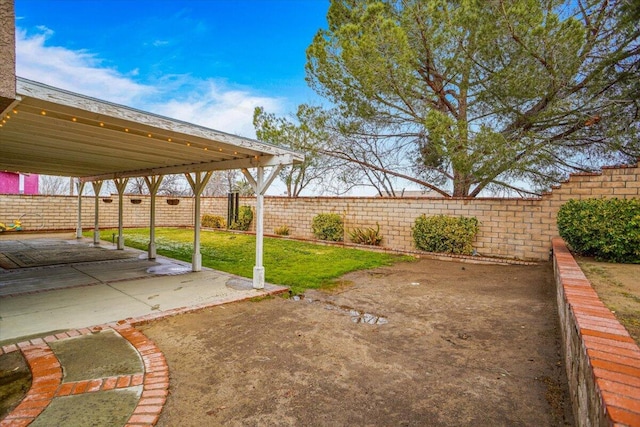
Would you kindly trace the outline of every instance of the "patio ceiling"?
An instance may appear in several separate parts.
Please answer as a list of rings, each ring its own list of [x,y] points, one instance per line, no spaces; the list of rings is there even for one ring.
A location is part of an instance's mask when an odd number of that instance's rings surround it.
[[[77,94],[18,77],[16,101],[3,113],[0,131],[0,170],[16,172],[78,177],[83,181],[246,168],[292,164],[301,162],[304,158],[301,154],[254,140],[233,135]]]

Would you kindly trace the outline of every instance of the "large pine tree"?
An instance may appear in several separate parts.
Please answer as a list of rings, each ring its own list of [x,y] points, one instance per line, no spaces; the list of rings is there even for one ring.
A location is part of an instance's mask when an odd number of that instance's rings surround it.
[[[311,86],[333,103],[345,144],[360,137],[384,140],[387,145],[412,148],[407,154],[406,170],[429,187],[454,196],[477,196],[483,189],[493,186],[543,189],[563,178],[569,172],[596,168],[604,163],[635,161],[640,154],[640,144],[638,140],[640,53],[637,1],[624,0],[331,0],[327,30],[319,30],[307,51],[307,79]],[[366,157],[354,160],[366,163]]]

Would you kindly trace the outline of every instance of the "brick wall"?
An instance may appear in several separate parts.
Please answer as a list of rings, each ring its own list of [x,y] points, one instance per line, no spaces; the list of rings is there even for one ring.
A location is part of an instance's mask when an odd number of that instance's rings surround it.
[[[557,303],[563,342],[563,352],[573,410],[577,426],[640,426],[640,349],[628,332],[618,321],[612,312],[603,304],[562,240],[556,237],[553,241],[554,266],[557,294]]]
[[[570,199],[614,197],[623,198],[636,198],[640,196],[640,167],[630,166],[604,168],[601,173],[575,174],[566,182],[539,198],[523,199],[476,198],[472,199],[345,197],[290,198],[282,197],[266,197],[264,217],[265,233],[273,233],[274,228],[287,224],[293,237],[312,238],[311,221],[316,214],[326,212],[338,213],[344,216],[346,229],[375,226],[377,221],[383,236],[383,246],[399,250],[414,250],[410,231],[415,219],[422,214],[430,215],[475,216],[480,222],[480,230],[474,246],[481,255],[528,260],[548,260],[551,239],[557,235],[556,214],[561,205]],[[0,222],[9,222],[25,213],[37,213],[43,216],[46,229],[75,229],[77,198],[66,196],[8,196],[0,196]],[[158,197],[156,222],[157,226],[193,226],[193,198],[184,196],[176,207],[166,204],[167,197]],[[147,226],[149,221],[149,198],[144,196],[124,196],[125,227]],[[112,203],[99,202],[101,228],[117,226],[118,197],[114,194]],[[202,213],[210,213],[226,217],[227,197],[214,198],[202,198]],[[83,228],[93,227],[94,197],[83,197]],[[255,207],[255,198],[242,198],[240,204]],[[129,200],[133,197],[143,199],[140,205],[132,205]],[[29,215],[24,218],[25,229],[29,229]]]

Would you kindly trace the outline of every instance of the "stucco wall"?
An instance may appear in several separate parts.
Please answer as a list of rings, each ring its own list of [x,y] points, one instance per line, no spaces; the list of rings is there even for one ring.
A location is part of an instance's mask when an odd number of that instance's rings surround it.
[[[11,104],[15,98],[16,92],[15,65],[16,67],[15,42],[15,21],[14,0],[0,0],[0,113]]]
[[[551,239],[557,235],[556,214],[561,205],[570,199],[614,197],[623,198],[640,197],[639,167],[633,166],[605,168],[601,173],[572,175],[569,180],[541,197],[533,199],[503,199],[485,198],[463,199],[425,198],[391,198],[329,197],[305,198],[265,197],[264,231],[271,234],[277,226],[288,225],[293,237],[312,238],[311,222],[316,213],[333,212],[343,215],[346,229],[379,225],[383,239],[382,246],[399,250],[414,250],[411,234],[411,227],[418,216],[424,213],[428,215],[443,214],[454,216],[476,216],[480,222],[480,230],[474,245],[480,255],[529,260],[545,260],[549,258]],[[42,215],[45,229],[75,229],[77,198],[66,196],[0,196],[0,222],[8,222],[25,213]],[[166,204],[167,197],[158,197],[156,225],[193,226],[193,197],[181,198],[177,207]],[[149,198],[144,196],[124,196],[125,227],[147,226],[149,221]],[[114,195],[112,203],[99,202],[101,228],[117,226],[118,198]],[[203,198],[202,213],[211,213],[226,217],[227,197],[216,198]],[[83,197],[83,228],[93,227],[93,197]],[[255,206],[255,198],[241,198],[240,205]],[[142,199],[141,204],[135,205],[129,201],[133,197]],[[29,215],[24,218],[25,229],[29,229]]]

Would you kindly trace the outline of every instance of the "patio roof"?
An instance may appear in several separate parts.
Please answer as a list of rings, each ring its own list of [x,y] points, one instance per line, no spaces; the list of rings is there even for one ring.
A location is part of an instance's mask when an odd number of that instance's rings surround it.
[[[253,140],[74,93],[18,77],[16,81],[16,100],[2,115],[0,131],[0,170],[18,172],[77,177],[84,181],[221,170],[261,167],[300,163],[304,157],[299,153]]]

